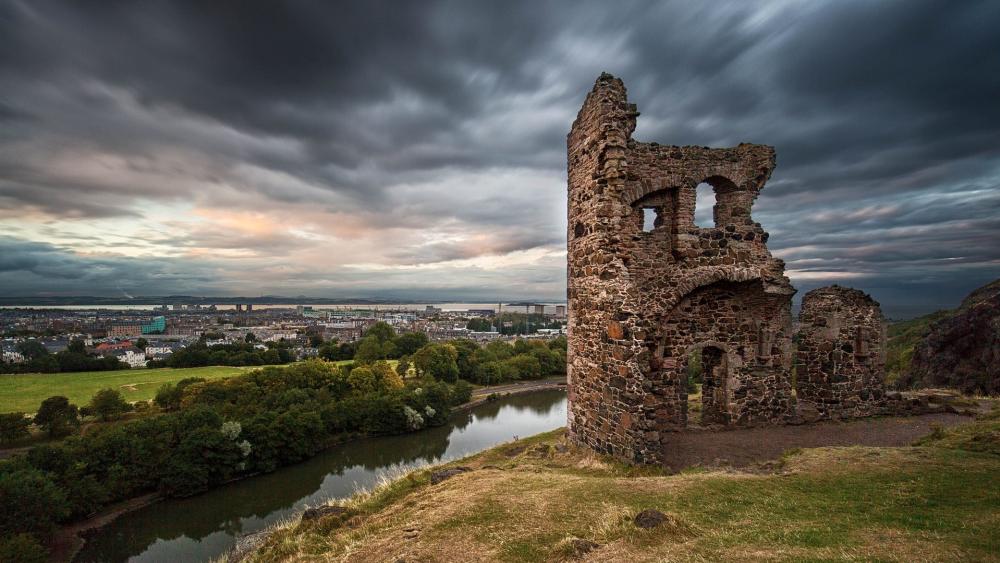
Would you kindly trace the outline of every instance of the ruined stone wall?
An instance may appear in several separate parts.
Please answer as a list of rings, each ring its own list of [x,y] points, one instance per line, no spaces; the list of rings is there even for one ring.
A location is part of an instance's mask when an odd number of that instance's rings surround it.
[[[887,404],[884,383],[885,344],[884,324],[879,304],[866,294],[858,290],[834,285],[810,291],[804,296],[800,313],[796,387],[800,412],[816,412],[816,418],[830,418],[837,419],[870,416],[882,412]]]
[[[783,262],[772,257],[766,246],[768,235],[751,217],[751,206],[776,164],[772,147],[744,144],[733,148],[681,147],[638,142],[631,138],[638,114],[621,81],[604,73],[588,95],[568,137],[568,170],[569,434],[576,442],[629,461],[652,463],[662,459],[661,435],[687,426],[687,361],[692,352],[720,359],[711,386],[710,419],[719,424],[752,424],[781,422],[792,416],[790,299],[794,291],[785,275]],[[715,227],[701,228],[694,224],[695,187],[705,181],[716,190]],[[643,209],[652,209],[657,216],[653,230],[643,231]]]

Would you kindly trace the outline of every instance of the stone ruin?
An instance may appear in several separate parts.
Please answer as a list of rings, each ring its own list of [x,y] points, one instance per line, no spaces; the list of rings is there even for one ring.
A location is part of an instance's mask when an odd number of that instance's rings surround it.
[[[860,290],[836,286],[812,290],[804,296],[800,314],[797,346],[796,389],[800,413],[811,413],[810,418],[846,418],[870,416],[883,412],[887,403],[884,383],[885,359],[883,345],[885,339],[884,326],[879,304]]]
[[[768,233],[751,217],[752,205],[775,167],[775,151],[770,146],[742,144],[732,148],[680,147],[632,140],[638,114],[621,80],[603,73],[588,95],[568,136],[568,208],[569,400],[568,431],[571,439],[596,451],[637,463],[660,463],[664,454],[661,440],[667,432],[685,430],[688,422],[688,369],[693,357],[699,357],[703,376],[702,424],[734,426],[789,423],[797,418],[791,375],[793,361],[791,300],[795,290],[784,273],[784,262],[771,256],[767,248]],[[872,380],[861,366],[880,367],[878,312],[851,303],[836,309],[844,313],[841,327],[862,327],[870,361],[864,364],[859,355],[852,365],[821,363],[817,370],[834,369],[827,378],[810,370],[810,397],[822,398],[821,417],[864,412],[873,395],[855,401],[848,395]],[[711,185],[715,192],[714,227],[701,228],[694,223],[696,188],[701,182]],[[872,315],[871,322],[854,319],[855,310]],[[651,228],[643,228],[646,214],[656,214]],[[816,332],[816,338],[826,338],[829,332]]]

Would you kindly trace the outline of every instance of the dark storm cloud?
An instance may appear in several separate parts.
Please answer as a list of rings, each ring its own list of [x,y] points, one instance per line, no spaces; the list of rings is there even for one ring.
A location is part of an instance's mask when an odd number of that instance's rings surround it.
[[[204,266],[193,266],[177,261],[152,259],[140,260],[117,257],[83,257],[51,245],[0,236],[0,287],[5,287],[4,296],[14,296],[50,293],[68,295],[88,294],[95,288],[103,292],[124,288],[141,288],[149,294],[173,293],[183,288],[210,288],[214,282],[210,269]]]
[[[730,145],[745,141],[775,145],[779,165],[754,210],[803,288],[835,280],[884,293],[897,311],[923,310],[1000,271],[997,216],[1000,179],[1000,4],[993,2],[689,2],[561,3],[379,2],[338,4],[314,2],[120,2],[90,3],[0,0],[0,221],[30,210],[57,220],[135,216],[135,200],[194,201],[204,208],[288,206],[365,214],[369,229],[424,228],[438,239],[398,242],[384,256],[403,266],[561,246],[564,235],[565,134],[592,81],[604,69],[623,78],[641,112],[637,138],[677,144]],[[257,247],[277,253],[285,247],[249,236],[227,240],[224,229],[172,234],[178,246]],[[492,273],[468,271],[461,283],[489,288]],[[383,276],[405,286],[430,287],[404,273]],[[559,264],[539,264],[539,280],[562,275]],[[30,287],[8,272],[4,287]]]

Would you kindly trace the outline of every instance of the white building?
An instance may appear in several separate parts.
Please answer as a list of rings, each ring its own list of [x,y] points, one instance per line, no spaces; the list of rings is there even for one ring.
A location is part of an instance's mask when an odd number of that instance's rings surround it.
[[[146,354],[142,351],[129,349],[117,351],[114,354],[117,359],[127,364],[132,368],[141,367],[145,367],[147,362]]]

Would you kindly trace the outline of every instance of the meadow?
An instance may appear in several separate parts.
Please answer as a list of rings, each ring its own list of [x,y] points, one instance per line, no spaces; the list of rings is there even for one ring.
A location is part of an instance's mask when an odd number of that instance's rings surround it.
[[[186,378],[196,377],[211,380],[239,375],[265,366],[236,367],[232,366],[205,366],[207,367],[138,369],[105,371],[59,373],[39,373],[0,375],[0,413],[11,412],[34,413],[44,399],[56,395],[62,395],[78,406],[86,405],[97,391],[106,388],[118,389],[127,402],[151,400],[159,387],[166,383],[175,383]],[[351,361],[339,361],[338,366]]]
[[[199,377],[208,380],[217,379],[241,374],[258,367],[207,366],[209,367],[181,368],[133,369],[124,370],[41,374],[42,373],[0,375],[0,412],[35,412],[43,400],[54,395],[65,396],[79,406],[86,405],[97,391],[106,388],[118,389],[128,402],[152,399],[159,387],[166,383],[173,383],[189,377]]]

